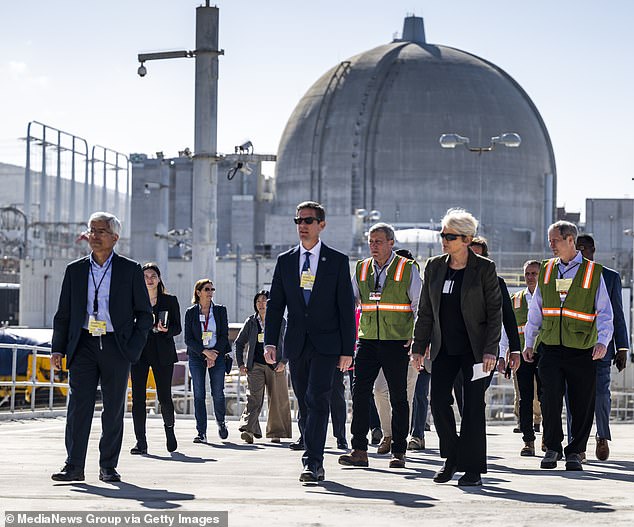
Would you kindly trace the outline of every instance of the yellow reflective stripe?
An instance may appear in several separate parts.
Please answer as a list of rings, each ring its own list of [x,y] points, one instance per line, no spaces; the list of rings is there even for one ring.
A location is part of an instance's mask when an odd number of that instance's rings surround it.
[[[520,325],[522,326],[518,326],[518,334],[524,334],[525,326],[526,325]]]
[[[548,284],[551,276],[552,270],[554,266],[555,262],[556,259],[550,259],[548,262],[547,266],[545,271],[544,284]]]
[[[589,289],[590,287],[593,275],[595,263],[593,261],[589,261],[587,265],[586,271],[583,278],[582,287],[585,289]]]
[[[360,274],[360,281],[366,281],[369,268],[369,267],[371,263],[371,259],[367,259],[363,262]]]
[[[569,309],[565,308],[561,310],[556,308],[542,308],[542,316],[561,316],[578,320],[581,320],[589,322],[593,322],[596,318],[596,314],[590,314]]]
[[[399,282],[402,280],[405,266],[407,260],[404,258],[399,257],[399,261],[397,265],[394,277],[394,281]]]
[[[379,303],[377,304],[361,304],[362,311],[381,311],[404,312],[412,312],[411,304],[393,304]]]

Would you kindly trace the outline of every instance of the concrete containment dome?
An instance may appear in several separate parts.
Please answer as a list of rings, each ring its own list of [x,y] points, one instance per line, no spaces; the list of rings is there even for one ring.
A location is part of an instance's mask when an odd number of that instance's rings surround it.
[[[554,157],[548,133],[536,107],[518,83],[499,67],[466,51],[426,43],[422,17],[406,17],[402,38],[362,53],[338,64],[322,76],[301,99],[287,123],[278,151],[274,213],[288,216],[298,202],[311,198],[325,204],[329,217],[351,217],[357,209],[379,209],[383,220],[404,226],[436,226],[449,207],[459,206],[470,210],[481,222],[481,234],[488,236],[492,251],[540,251],[544,247],[545,229],[554,216],[556,173]],[[454,149],[442,149],[439,144],[440,134],[454,132],[470,138],[472,146],[489,146],[491,138],[505,132],[518,132],[523,140],[519,148],[498,147],[492,152],[474,153],[460,146]],[[349,249],[352,233],[338,233],[340,249]]]

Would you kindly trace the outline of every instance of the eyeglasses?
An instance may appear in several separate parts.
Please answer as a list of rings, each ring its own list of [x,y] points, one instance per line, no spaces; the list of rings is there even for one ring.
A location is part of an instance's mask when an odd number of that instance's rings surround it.
[[[319,222],[323,221],[322,219],[315,217],[297,217],[293,220],[296,225],[300,225],[302,223],[307,223],[305,224],[310,225],[314,222]]]
[[[216,289],[212,287],[205,287],[201,290],[207,292],[215,291]]]
[[[463,237],[463,235],[451,233],[446,233],[442,232],[441,231],[440,236],[442,239],[446,239],[448,241],[454,241],[458,239]]]

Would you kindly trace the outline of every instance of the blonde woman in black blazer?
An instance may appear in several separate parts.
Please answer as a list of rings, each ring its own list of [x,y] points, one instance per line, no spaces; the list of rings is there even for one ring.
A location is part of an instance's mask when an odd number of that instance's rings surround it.
[[[448,482],[458,470],[465,473],[458,481],[459,486],[481,486],[481,474],[486,472],[486,424],[484,400],[487,376],[473,380],[478,369],[481,374],[491,372],[495,367],[501,330],[501,313],[502,299],[494,263],[470,250],[469,244],[476,233],[478,222],[471,214],[461,209],[450,209],[442,221],[442,245],[444,254],[429,259],[425,269],[417,319],[415,324],[412,360],[420,370],[425,353],[432,358],[431,404],[435,427],[439,436],[441,457],[446,458],[444,465],[434,477],[436,483]],[[464,406],[459,435],[456,432],[452,393],[453,383],[459,371],[463,373]]]
[[[147,263],[142,266],[145,281],[154,315],[154,323],[148,335],[148,339],[138,362],[134,363],[131,368],[132,400],[132,412],[136,443],[129,453],[138,455],[147,453],[146,426],[146,386],[150,366],[153,372],[166,435],[166,447],[169,452],[177,450],[177,441],[174,431],[174,408],[171,390],[174,363],[178,361],[174,338],[182,332],[179,302],[175,296],[167,294],[161,278],[160,270],[156,263]]]

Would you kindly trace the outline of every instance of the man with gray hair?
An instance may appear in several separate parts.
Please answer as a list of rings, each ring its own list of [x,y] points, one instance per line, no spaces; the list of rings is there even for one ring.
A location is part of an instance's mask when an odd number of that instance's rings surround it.
[[[61,368],[63,356],[69,371],[70,394],[65,434],[67,456],[64,467],[52,476],[53,481],[84,481],[84,467],[98,384],[100,384],[103,403],[99,466],[99,479],[105,482],[119,482],[121,477],[116,470],[122,442],[127,383],[131,364],[139,359],[154,320],[141,265],[117,254],[113,250],[119,238],[121,223],[114,215],[106,212],[95,212],[89,218],[87,236],[92,251],[90,255],[70,263],[66,268],[57,311],[53,320],[52,361],[56,369]]]
[[[602,274],[602,266],[583,257],[576,247],[577,227],[568,221],[558,221],[548,228],[548,239],[554,258],[542,261],[537,284],[529,309],[525,330],[525,346],[522,357],[529,363],[534,361],[534,348],[538,334],[541,341],[539,372],[542,386],[543,438],[547,449],[540,468],[549,469],[556,468],[558,460],[562,458],[563,432],[561,418],[564,393],[568,392],[571,420],[568,444],[563,450],[566,460],[566,470],[582,470],[581,455],[585,450],[593,422],[596,384],[596,364],[606,353],[613,331],[613,313],[610,300]]]
[[[403,468],[405,464],[406,441],[409,428],[409,406],[407,396],[407,381],[409,362],[409,351],[422,283],[418,269],[412,260],[396,255],[394,251],[394,230],[389,224],[378,223],[369,228],[368,241],[371,257],[357,262],[356,269],[352,282],[356,302],[361,308],[353,383],[352,452],[339,457],[340,465],[368,467],[367,449],[368,445],[367,436],[369,429],[369,408],[374,383],[380,370],[384,373],[388,386],[392,408],[392,438],[390,468]]]

